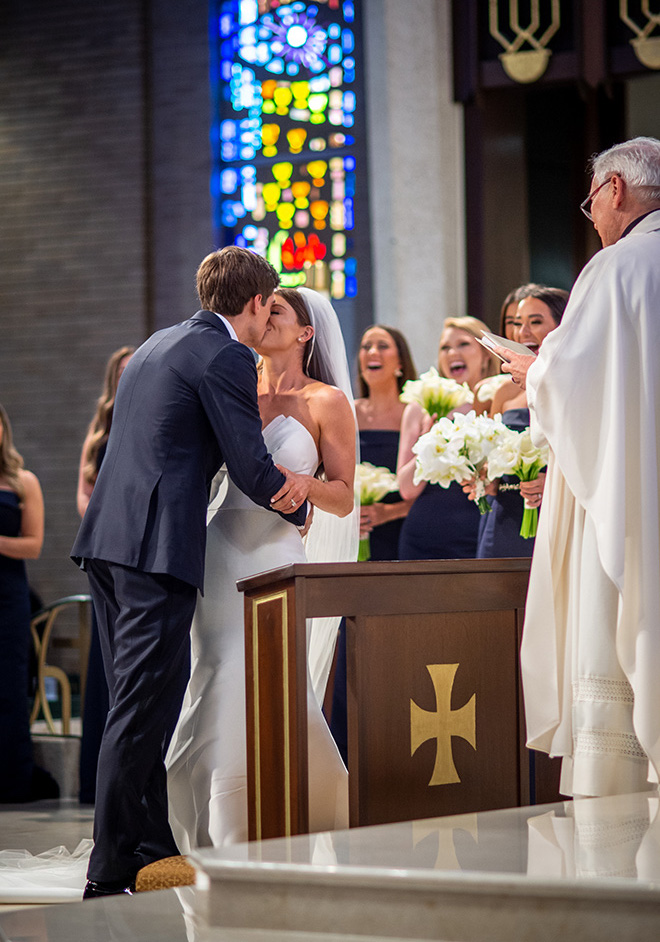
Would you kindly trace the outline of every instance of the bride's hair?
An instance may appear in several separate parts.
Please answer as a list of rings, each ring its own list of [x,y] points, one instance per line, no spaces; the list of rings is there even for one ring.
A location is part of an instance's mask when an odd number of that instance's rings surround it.
[[[292,307],[298,323],[301,327],[312,326],[311,317],[303,296],[297,289],[281,287],[276,289],[275,294],[280,297]],[[314,341],[313,336],[305,343],[303,350],[303,357],[302,361],[304,373],[314,379],[320,379],[318,373],[314,371],[315,359],[313,353]]]

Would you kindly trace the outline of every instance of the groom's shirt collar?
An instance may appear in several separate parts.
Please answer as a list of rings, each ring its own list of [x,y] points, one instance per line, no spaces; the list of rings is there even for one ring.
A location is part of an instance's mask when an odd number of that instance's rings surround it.
[[[224,316],[216,312],[213,312],[224,324],[227,328],[231,338],[238,341],[238,337],[234,328],[230,321]]]

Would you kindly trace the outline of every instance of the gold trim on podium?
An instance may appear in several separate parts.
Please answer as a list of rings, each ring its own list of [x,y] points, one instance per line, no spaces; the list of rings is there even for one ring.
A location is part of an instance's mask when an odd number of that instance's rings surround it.
[[[260,733],[261,725],[259,687],[259,606],[276,601],[281,600],[282,677],[283,705],[284,790],[285,836],[291,836],[291,754],[289,696],[289,655],[288,632],[288,601],[286,589],[254,599],[252,604],[253,680],[253,696],[255,720],[254,729],[255,793],[257,839],[261,840],[262,828],[261,791],[261,740]]]

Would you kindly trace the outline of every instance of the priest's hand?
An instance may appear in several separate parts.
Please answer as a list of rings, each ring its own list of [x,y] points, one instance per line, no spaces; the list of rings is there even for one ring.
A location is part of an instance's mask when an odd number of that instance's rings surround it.
[[[531,354],[529,355],[519,354],[498,345],[494,350],[504,361],[501,368],[503,372],[511,374],[512,381],[522,389],[526,389],[526,376],[529,368],[535,359],[535,355]]]

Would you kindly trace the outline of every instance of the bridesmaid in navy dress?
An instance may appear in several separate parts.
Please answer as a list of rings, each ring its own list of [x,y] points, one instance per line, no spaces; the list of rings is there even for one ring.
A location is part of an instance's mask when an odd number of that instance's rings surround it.
[[[472,558],[476,555],[480,516],[478,509],[463,492],[459,484],[453,483],[446,489],[437,484],[413,483],[415,460],[412,448],[421,435],[430,429],[433,421],[417,403],[410,403],[405,410],[402,425],[397,474],[401,496],[416,499],[401,529],[399,545],[399,558],[403,560],[461,558]],[[476,318],[463,317],[445,319],[438,355],[438,369],[441,375],[468,385],[473,392],[480,381],[498,371],[498,363],[476,339],[487,326]],[[475,406],[466,404],[459,411],[466,412]],[[485,411],[489,404],[478,402],[479,409]]]
[[[408,345],[402,334],[394,328],[377,325],[368,329],[363,336],[359,350],[359,376],[360,396],[355,403],[359,431],[360,449],[360,460],[396,473],[401,421],[405,406],[398,398],[405,382],[417,376]],[[401,498],[399,492],[393,492],[378,503],[361,508],[361,537],[369,536],[371,560],[393,560],[398,558],[398,543],[401,526],[412,502]]]
[[[407,342],[402,334],[395,328],[378,325],[366,329],[360,344],[358,356],[360,397],[355,402],[360,444],[360,460],[396,472],[400,427],[404,406],[399,397],[403,384],[417,376]],[[394,560],[398,558],[398,544],[401,527],[412,501],[402,499],[398,492],[389,493],[382,501],[361,508],[361,538],[369,536],[370,560]],[[345,623],[342,619],[339,631],[330,727],[342,757],[347,765],[346,690],[346,648]]]
[[[13,446],[11,427],[5,409],[0,405],[0,644],[0,753],[2,768],[0,775],[0,802],[22,802],[44,797],[58,797],[57,785],[48,774],[34,766],[29,721],[28,677],[31,607],[25,560],[38,558],[42,548],[44,529],[44,508],[41,488],[37,476],[23,468],[23,459]]]
[[[80,783],[79,800],[83,803],[93,804],[95,800],[96,776],[99,749],[108,710],[108,690],[102,660],[96,617],[92,608],[91,634],[83,715],[80,760]],[[81,518],[85,512],[105,453],[112,420],[114,402],[119,380],[135,349],[131,346],[125,346],[113,352],[106,365],[103,390],[81,451],[77,495],[77,508]]]
[[[521,557],[532,557],[534,539],[524,539],[520,534],[525,498],[530,506],[539,507],[546,475],[542,472],[533,482],[521,482],[516,476],[506,475],[489,485],[492,511],[486,516],[480,533],[477,554],[478,558]],[[527,345],[535,355],[546,335],[560,324],[569,293],[561,289],[531,284],[521,289],[523,296],[518,304],[514,325],[514,340]],[[500,413],[505,424],[516,431],[523,431],[529,424],[529,412],[525,391],[510,381],[496,391],[491,408],[491,416]]]

